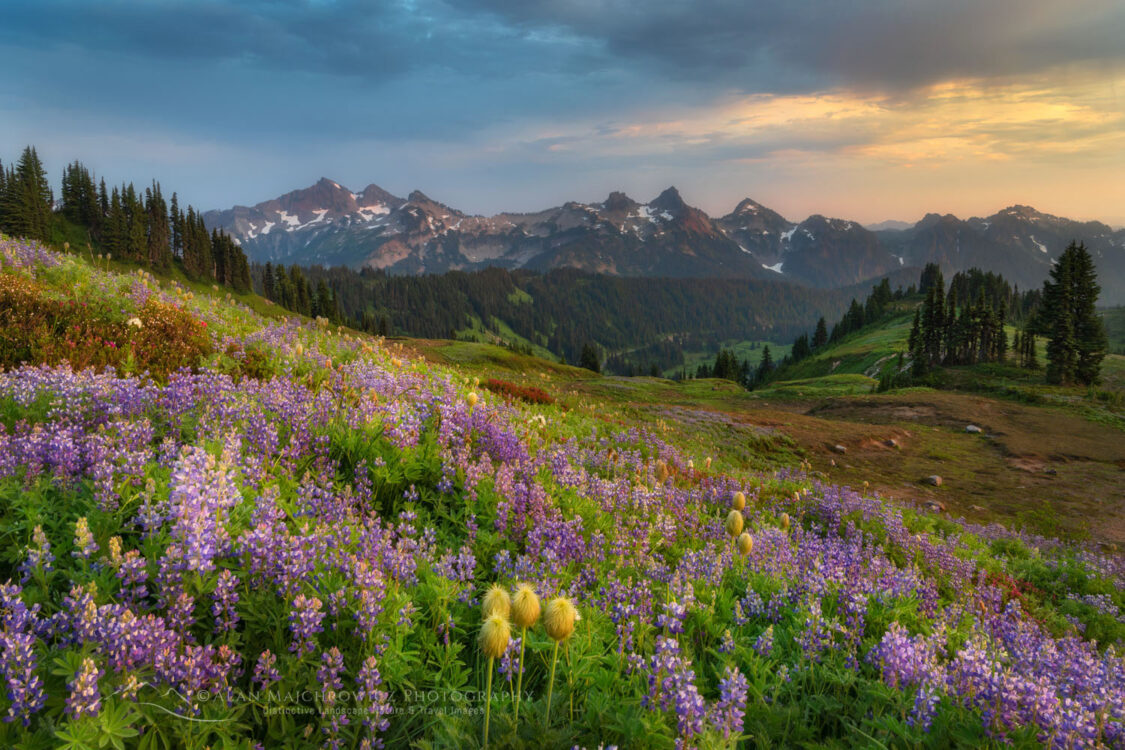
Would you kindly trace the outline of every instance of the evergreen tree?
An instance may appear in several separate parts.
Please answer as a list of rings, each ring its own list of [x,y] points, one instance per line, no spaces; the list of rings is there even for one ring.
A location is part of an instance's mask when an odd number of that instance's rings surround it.
[[[167,205],[163,197],[159,184],[154,181],[151,188],[145,190],[145,211],[147,242],[145,258],[149,267],[158,270],[165,270],[170,268],[173,256],[171,230]]]
[[[1072,281],[1074,285],[1073,303],[1075,344],[1077,348],[1076,379],[1079,383],[1089,385],[1099,383],[1101,364],[1108,350],[1108,338],[1103,319],[1097,312],[1097,300],[1101,290],[1092,258],[1084,245],[1071,243],[1067,250],[1072,253]]]
[[[812,352],[807,335],[803,334],[795,340],[791,350],[790,356],[793,362],[798,362],[811,356]]]
[[[601,371],[598,354],[596,349],[590,342],[583,345],[578,364],[579,367],[587,369],[597,373]]]
[[[5,180],[3,213],[3,228],[11,234],[47,242],[50,238],[51,217],[53,198],[44,170],[35,149],[28,145],[24,150],[14,169]]]
[[[828,336],[825,317],[821,317],[818,321],[812,341],[812,348],[815,350],[819,349],[825,345],[828,341]]]
[[[1098,382],[1101,362],[1107,350],[1107,338],[1103,323],[1096,311],[1097,298],[1100,292],[1092,259],[1083,244],[1071,242],[1051,270],[1049,279],[1044,283],[1042,317],[1038,325],[1048,334],[1047,357],[1047,382],[1057,384],[1073,383],[1090,384]]]
[[[762,354],[756,375],[756,383],[763,383],[768,379],[773,370],[773,359],[768,344],[763,346]]]

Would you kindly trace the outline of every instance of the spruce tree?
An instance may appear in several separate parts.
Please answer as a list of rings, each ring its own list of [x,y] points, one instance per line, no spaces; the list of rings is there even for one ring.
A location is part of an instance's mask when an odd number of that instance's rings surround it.
[[[825,318],[822,316],[818,321],[812,342],[813,349],[819,349],[827,343],[828,339],[828,335]]]
[[[23,152],[14,169],[5,180],[3,213],[5,229],[13,235],[44,241],[50,240],[52,205],[51,190],[35,148],[28,146]]]
[[[1048,383],[1061,384],[1073,382],[1076,375],[1078,355],[1075,337],[1073,264],[1069,246],[1051,270],[1049,279],[1044,283],[1043,297],[1048,339],[1046,379]]]
[[[1100,287],[1097,282],[1097,275],[1092,258],[1083,244],[1072,243],[1063,254],[1071,254],[1071,278],[1073,286],[1073,329],[1077,358],[1075,366],[1075,378],[1077,382],[1086,385],[1097,384],[1100,380],[1100,367],[1108,349],[1108,339],[1103,321],[1096,308]]]
[[[601,370],[597,350],[592,344],[587,342],[582,348],[578,364],[579,367],[590,370],[599,374]]]
[[[757,370],[756,379],[757,383],[764,383],[769,377],[773,369],[773,361],[769,346],[767,344],[763,346],[761,359]]]

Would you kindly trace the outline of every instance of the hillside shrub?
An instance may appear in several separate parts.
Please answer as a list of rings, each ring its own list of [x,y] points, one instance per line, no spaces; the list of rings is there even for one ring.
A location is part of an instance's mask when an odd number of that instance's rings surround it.
[[[75,370],[90,367],[100,370],[110,367],[123,372],[147,372],[160,378],[182,367],[196,367],[210,351],[210,341],[205,324],[181,309],[153,298],[148,299],[136,316],[126,319],[115,309],[97,301],[53,298],[36,282],[26,277],[0,273],[0,366],[9,369],[23,363],[55,365],[67,360]]]
[[[552,396],[541,389],[533,386],[523,386],[499,379],[491,378],[483,384],[485,388],[497,394],[535,404],[552,404],[555,400]]]

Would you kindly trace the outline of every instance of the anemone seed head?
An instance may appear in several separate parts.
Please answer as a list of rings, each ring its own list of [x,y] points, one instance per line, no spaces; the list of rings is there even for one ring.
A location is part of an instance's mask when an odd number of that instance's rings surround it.
[[[521,628],[531,627],[539,619],[541,606],[539,599],[533,588],[527,584],[521,584],[517,589],[512,601],[511,613],[513,622]]]
[[[479,646],[483,654],[490,658],[501,658],[506,651],[511,635],[510,626],[506,618],[495,613],[487,617],[482,625],[478,639]]]
[[[482,601],[482,612],[485,619],[494,614],[498,614],[505,619],[509,616],[511,609],[511,600],[506,589],[498,584],[492,584],[486,593]]]
[[[725,528],[729,536],[736,538],[741,534],[744,527],[744,520],[740,510],[731,510],[727,516],[725,523]]]
[[[573,604],[566,597],[556,597],[549,602],[544,612],[543,620],[545,629],[549,637],[556,641],[563,641],[573,633],[577,616],[577,611]]]

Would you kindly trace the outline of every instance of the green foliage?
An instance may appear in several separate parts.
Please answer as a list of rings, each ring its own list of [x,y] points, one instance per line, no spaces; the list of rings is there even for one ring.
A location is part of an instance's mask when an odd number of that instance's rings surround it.
[[[1093,261],[1083,244],[1071,242],[1051,270],[1050,275],[1043,288],[1043,307],[1038,326],[1048,337],[1046,374],[1048,383],[1061,384],[1073,383],[1092,384],[1099,382],[1101,363],[1108,349],[1108,338],[1101,318],[1096,311],[1097,298],[1100,292]]]

